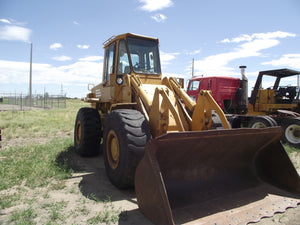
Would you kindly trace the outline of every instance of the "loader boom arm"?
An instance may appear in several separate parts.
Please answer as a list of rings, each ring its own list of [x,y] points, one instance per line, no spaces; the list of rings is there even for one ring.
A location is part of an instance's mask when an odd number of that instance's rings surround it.
[[[213,123],[212,116],[213,109],[218,115],[224,128],[229,130],[230,126],[223,112],[212,97],[210,91],[200,91],[197,103],[193,102],[192,100],[180,86],[175,78],[164,78],[162,81],[162,85],[151,85],[151,89],[142,83],[138,76],[134,75],[130,75],[130,81],[134,93],[135,93],[139,106],[147,119],[153,136],[156,137],[171,131],[176,131],[180,132],[187,131],[198,131],[211,129]],[[187,108],[191,113],[187,113]]]

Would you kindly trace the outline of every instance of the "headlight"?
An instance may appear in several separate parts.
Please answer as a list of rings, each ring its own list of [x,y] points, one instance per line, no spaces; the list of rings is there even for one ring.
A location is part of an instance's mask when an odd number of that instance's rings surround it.
[[[194,95],[189,97],[192,99],[195,103],[196,101],[196,95]]]
[[[123,84],[123,77],[121,76],[117,76],[116,79],[116,83],[119,85]]]

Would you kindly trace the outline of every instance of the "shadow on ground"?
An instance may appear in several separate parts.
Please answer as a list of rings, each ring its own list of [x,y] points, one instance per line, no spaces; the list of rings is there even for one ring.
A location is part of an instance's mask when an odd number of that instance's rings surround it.
[[[141,213],[138,208],[136,197],[134,189],[122,190],[117,189],[109,180],[106,174],[103,157],[102,154],[94,157],[82,157],[77,154],[75,150],[74,146],[69,146],[56,157],[56,161],[58,166],[63,167],[63,169],[72,170],[73,172],[73,177],[81,177],[82,179],[79,184],[79,188],[82,194],[86,197],[93,200],[99,200],[103,202],[109,199],[113,204],[113,202],[122,201],[121,205],[122,211],[119,216],[119,224],[152,224]],[[129,209],[125,208],[127,204],[129,207]]]

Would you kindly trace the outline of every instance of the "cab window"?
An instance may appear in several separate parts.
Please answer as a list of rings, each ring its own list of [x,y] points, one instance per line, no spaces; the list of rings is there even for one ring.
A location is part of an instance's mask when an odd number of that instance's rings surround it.
[[[159,56],[158,47],[158,43],[154,40],[150,40],[141,38],[131,37],[127,37],[128,47],[131,60],[132,64],[133,71],[136,73],[149,74],[155,74],[160,75],[161,73]]]
[[[118,67],[117,73],[120,74],[129,74],[130,72],[130,66],[127,52],[125,40],[121,40],[119,43],[118,58]]]
[[[191,82],[188,89],[190,91],[194,91],[198,90],[200,82],[201,81],[191,81]]]
[[[109,80],[109,74],[115,73],[114,72],[114,66],[113,68],[114,62],[115,45],[115,43],[114,43],[106,50],[105,55],[105,67],[103,79],[104,82],[108,82]]]

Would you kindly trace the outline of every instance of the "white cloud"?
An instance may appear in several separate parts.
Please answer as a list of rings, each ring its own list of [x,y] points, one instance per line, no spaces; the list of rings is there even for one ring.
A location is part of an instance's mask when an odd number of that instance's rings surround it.
[[[201,49],[199,49],[197,50],[191,51],[190,52],[188,51],[183,52],[187,55],[196,55],[200,53],[201,51]]]
[[[280,59],[274,60],[267,62],[261,63],[264,65],[281,66],[292,67],[290,68],[300,69],[300,54],[284,54]]]
[[[255,39],[257,40],[253,40],[250,42],[245,43],[239,46],[235,49],[236,51],[239,55],[237,55],[237,58],[243,58],[253,56],[257,56],[261,55],[260,51],[266,49],[273,47],[279,44],[280,42],[280,41],[273,39]],[[242,57],[239,57],[240,56]]]
[[[87,45],[78,45],[76,46],[80,49],[87,49],[91,46]]]
[[[58,61],[68,61],[72,59],[72,58],[68,56],[63,55],[61,56],[56,56],[51,58]]]
[[[173,2],[170,0],[139,0],[139,2],[143,4],[140,9],[151,12],[163,9],[169,7],[173,5]]]
[[[0,22],[8,24],[10,24],[12,23],[8,20],[6,19],[0,19]]]
[[[88,57],[80,58],[79,61],[91,62],[103,60],[103,57],[101,56],[86,56]]]
[[[244,41],[251,41],[252,39],[250,35],[247,35],[243,34],[238,37],[231,39],[231,40],[227,38],[221,41],[223,43],[238,43]]]
[[[52,50],[56,50],[63,47],[61,43],[54,43],[52,44],[48,47]]]
[[[29,43],[30,41],[30,36],[32,32],[30,29],[18,26],[12,25],[8,25],[0,27],[0,40],[17,41],[21,41]]]
[[[208,56],[201,60],[195,60],[195,69],[198,73],[203,74],[216,75],[220,74],[225,75],[233,74],[233,68],[228,66],[229,62],[233,61],[233,60],[257,56],[261,56],[262,55],[261,51],[276,46],[280,43],[279,38],[295,37],[295,34],[285,32],[277,31],[278,32],[259,33],[255,33],[251,35],[243,34],[238,37],[230,39],[227,38],[220,42],[225,43],[238,43],[243,42],[236,47],[231,51],[214,55]]]
[[[165,77],[170,77],[181,78],[188,79],[188,76],[186,75],[181,74],[169,73],[163,73],[162,76]]]
[[[276,32],[261,33],[257,33],[253,34],[254,38],[263,39],[268,39],[279,38],[296,37],[296,34],[289,33],[287,32],[278,31]]]
[[[73,21],[73,24],[76,25],[80,25],[77,21]]]
[[[101,83],[102,63],[94,62],[81,62],[75,62],[75,63],[63,66],[55,67],[49,64],[33,63],[32,67],[33,71],[33,85],[38,84],[54,84],[61,85],[62,83],[65,85],[72,85],[76,86],[80,85],[86,85],[89,83]],[[0,77],[2,84],[23,84],[27,85],[29,76],[29,68],[30,66],[28,62],[22,62],[8,61],[0,60]]]
[[[164,22],[167,18],[165,15],[161,14],[157,14],[153,16],[150,17],[153,19],[157,22]]]
[[[160,51],[160,59],[162,66],[165,65],[170,64],[170,62],[168,61],[175,59],[178,54],[179,56],[179,53],[167,53]]]
[[[295,37],[296,35],[291,33],[279,31],[275,31],[277,32],[259,33],[255,33],[251,35],[245,34],[243,34],[238,37],[232,38],[231,40],[228,38],[225,39],[220,42],[223,43],[237,43],[246,41],[249,42],[254,40],[255,39],[264,39],[262,40],[271,39],[282,38],[291,37]]]

